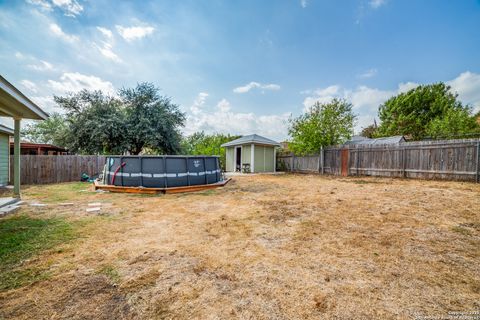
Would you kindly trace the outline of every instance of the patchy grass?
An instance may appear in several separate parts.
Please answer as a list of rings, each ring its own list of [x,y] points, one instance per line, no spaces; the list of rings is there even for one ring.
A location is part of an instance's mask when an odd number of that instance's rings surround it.
[[[71,224],[60,218],[33,218],[23,215],[0,220],[0,290],[4,290],[14,288],[40,280],[48,278],[48,273],[39,268],[20,268],[21,263],[45,250],[50,249],[57,245],[70,240],[74,237],[74,232]]]
[[[106,276],[113,284],[118,284],[121,278],[119,273],[115,266],[110,264],[106,264],[101,266],[100,267],[97,271],[97,274],[102,274]]]
[[[14,266],[28,278],[42,279],[29,286],[19,286],[0,293],[0,318],[14,318],[177,319],[234,318],[251,319],[409,319],[417,317],[447,317],[450,311],[480,310],[480,184],[361,177],[341,178],[314,175],[236,176],[226,187],[199,193],[152,196],[90,192],[87,184],[79,183],[24,188],[24,200],[48,203],[44,208],[26,207],[20,209],[32,219],[60,219],[69,224],[83,223],[80,239],[67,250],[54,254],[61,246],[40,249],[31,255],[19,255]],[[105,204],[101,211],[108,216],[86,213],[85,209],[92,201]],[[58,202],[73,202],[73,206],[61,206]]]

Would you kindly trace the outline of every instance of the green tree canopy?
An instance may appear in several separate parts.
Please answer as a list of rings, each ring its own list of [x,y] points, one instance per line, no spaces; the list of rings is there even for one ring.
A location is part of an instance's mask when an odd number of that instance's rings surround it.
[[[474,134],[480,134],[480,126],[477,122],[476,117],[472,116],[469,108],[463,108],[459,110],[452,109],[448,110],[442,118],[436,118],[429,123],[426,130],[426,134],[430,137],[440,139],[451,138],[468,137]]]
[[[366,127],[362,128],[360,135],[367,138],[373,138],[376,136],[378,128],[376,121],[374,119],[374,123]]]
[[[470,132],[473,128],[470,121],[466,119],[472,117],[470,107],[461,105],[463,104],[457,99],[457,94],[451,92],[451,87],[443,83],[436,83],[428,85],[422,85],[393,97],[380,106],[379,111],[379,116],[381,123],[377,131],[377,136],[403,135],[411,136],[415,140],[419,140],[432,134],[436,136]]]
[[[45,121],[34,124],[28,127],[24,136],[37,142],[52,143],[68,148],[72,152],[84,154],[137,154],[145,150],[156,153],[163,153],[174,154],[180,151],[181,136],[179,131],[186,117],[170,99],[159,94],[159,89],[149,83],[138,84],[136,88],[120,90],[118,97],[110,97],[99,91],[89,91],[85,90],[65,96],[55,96],[54,101],[66,112],[62,115],[57,114]]]
[[[179,109],[177,105],[173,104],[169,98],[159,94],[159,89],[150,83],[141,83],[135,88],[120,90],[120,96],[124,105],[126,113],[126,142],[128,150],[131,154],[139,154],[146,147],[168,154],[177,154],[180,150],[180,146],[181,136],[180,129],[184,124],[185,116]]]
[[[289,147],[294,153],[301,154],[318,153],[321,147],[338,144],[342,143],[351,138],[356,118],[352,110],[352,104],[342,99],[334,99],[328,103],[321,103],[317,102],[311,107],[309,111],[296,118],[289,118],[289,134],[292,138]]]
[[[208,135],[201,131],[186,137],[182,140],[182,153],[190,155],[220,155],[220,164],[223,169],[225,169],[225,148],[220,147],[222,144],[241,137],[234,135],[217,133]]]
[[[25,139],[34,143],[44,143],[51,144],[62,147],[67,147],[68,143],[66,139],[68,131],[68,125],[65,118],[66,117],[59,113],[53,113],[46,120],[28,124],[22,131],[22,137]]]
[[[125,111],[120,100],[116,98],[106,96],[100,91],[92,91],[82,90],[80,92],[63,97],[59,96],[54,97],[56,103],[66,111],[66,121],[68,125],[68,130],[66,134],[67,147],[71,151],[76,153],[91,154],[122,154],[126,148],[126,141],[125,122],[126,118]]]

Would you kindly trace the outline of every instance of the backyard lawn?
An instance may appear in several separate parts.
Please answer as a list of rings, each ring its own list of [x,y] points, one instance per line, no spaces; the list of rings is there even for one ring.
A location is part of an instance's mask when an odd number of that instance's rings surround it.
[[[26,202],[18,212],[0,220],[0,319],[193,319],[302,319],[414,319],[424,317],[447,316],[449,312],[480,311],[480,184],[377,178],[338,178],[309,175],[256,175],[235,177],[225,188],[189,194],[149,196],[92,192],[88,184],[76,183],[25,187],[23,197]],[[100,206],[100,211],[85,211]]]

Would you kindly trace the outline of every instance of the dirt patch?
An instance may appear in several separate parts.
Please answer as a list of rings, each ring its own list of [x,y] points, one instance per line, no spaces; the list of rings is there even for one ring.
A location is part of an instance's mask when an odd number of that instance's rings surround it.
[[[24,295],[21,299],[21,305],[17,304],[19,301],[10,295],[2,296],[0,301],[6,302],[0,313],[1,316],[7,319],[16,318],[28,318],[32,319],[41,318],[88,319],[133,319],[135,316],[127,302],[127,298],[116,285],[112,284],[107,276],[97,275],[88,275],[82,276],[77,275],[70,277],[60,277],[49,282],[45,282],[22,290]],[[63,282],[63,287],[59,286]],[[40,299],[43,303],[38,303]]]
[[[453,311],[480,310],[480,185],[468,183],[372,178],[337,178],[308,175],[256,176],[237,177],[225,187],[206,193],[146,197],[77,191],[80,187],[70,188],[68,184],[25,189],[25,199],[35,199],[39,194],[46,203],[55,204],[58,199],[74,202],[76,207],[92,202],[109,202],[112,215],[98,218],[65,253],[38,255],[26,266],[47,265],[50,277],[27,286],[0,293],[0,318],[33,318],[206,319],[225,318],[264,319],[412,319],[414,315],[442,317]],[[88,218],[77,209],[53,206],[47,210],[23,209],[22,213],[43,217],[59,216],[77,221]]]

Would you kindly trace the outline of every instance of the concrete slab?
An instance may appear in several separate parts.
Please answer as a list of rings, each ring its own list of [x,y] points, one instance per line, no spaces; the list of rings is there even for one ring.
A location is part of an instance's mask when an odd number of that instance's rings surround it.
[[[19,198],[7,197],[1,197],[0,200],[0,208],[16,203],[20,200]]]

